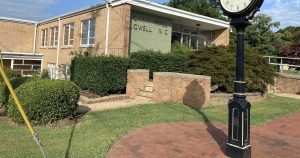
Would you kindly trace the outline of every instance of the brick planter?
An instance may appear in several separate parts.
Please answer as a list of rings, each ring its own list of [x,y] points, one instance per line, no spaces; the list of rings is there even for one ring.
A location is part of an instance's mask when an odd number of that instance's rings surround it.
[[[211,93],[210,101],[210,105],[227,105],[229,101],[229,100],[233,98],[233,94],[221,93]],[[264,95],[261,93],[246,93],[247,98],[246,99],[251,103],[253,103],[263,101],[266,99],[266,95]]]

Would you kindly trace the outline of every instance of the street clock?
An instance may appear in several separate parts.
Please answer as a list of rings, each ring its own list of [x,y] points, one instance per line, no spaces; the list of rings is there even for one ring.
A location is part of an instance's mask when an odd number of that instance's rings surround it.
[[[245,30],[247,26],[251,25],[249,20],[253,18],[255,13],[259,10],[262,5],[264,0],[220,0],[221,7],[223,11],[223,13],[229,17],[231,21],[230,24],[236,28],[237,43],[236,68],[236,79],[234,82],[234,90],[233,99],[230,100],[228,104],[228,137],[226,147],[226,155],[231,158],[251,158],[250,130],[250,114],[251,104],[246,100],[246,96],[245,92],[246,88],[246,84],[244,74],[244,38]]]
[[[246,16],[248,17],[252,17],[259,9],[263,3],[263,0],[220,0],[220,2],[223,12],[231,18],[237,18]]]

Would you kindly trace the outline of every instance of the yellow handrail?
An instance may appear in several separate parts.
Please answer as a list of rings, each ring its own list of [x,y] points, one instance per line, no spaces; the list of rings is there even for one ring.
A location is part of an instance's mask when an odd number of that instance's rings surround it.
[[[44,157],[45,158],[46,158],[46,156],[43,151],[40,141],[35,133],[33,128],[29,120],[28,119],[27,115],[26,115],[22,106],[12,86],[3,68],[3,65],[1,51],[0,49],[0,56],[2,65],[1,63],[0,66],[0,72],[13,98],[16,104],[18,109],[22,116],[24,120],[26,125],[33,137],[33,138],[37,144],[39,146]]]

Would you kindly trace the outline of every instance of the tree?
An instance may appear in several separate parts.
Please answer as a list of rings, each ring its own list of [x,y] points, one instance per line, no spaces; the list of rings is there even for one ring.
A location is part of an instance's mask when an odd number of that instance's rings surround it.
[[[278,22],[273,22],[271,17],[265,14],[258,14],[258,15],[254,17],[252,21],[252,25],[250,26],[246,29],[245,38],[246,44],[259,50],[261,54],[266,55],[275,55],[279,53],[276,49],[276,45],[280,42],[280,36],[273,31],[274,28],[278,28],[281,24]]]
[[[291,57],[300,57],[300,31],[295,31],[297,32],[294,32],[290,35],[283,38],[286,38],[288,42],[284,43],[281,43],[277,45],[277,47],[280,53],[280,56]]]
[[[167,5],[172,7],[195,13],[198,14],[214,18],[223,20],[227,20],[226,19],[222,14],[218,4],[219,4],[218,0],[170,0],[168,4]]]

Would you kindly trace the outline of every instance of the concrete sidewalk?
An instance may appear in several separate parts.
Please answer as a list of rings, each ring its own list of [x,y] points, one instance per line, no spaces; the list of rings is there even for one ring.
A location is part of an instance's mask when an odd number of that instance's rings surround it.
[[[79,103],[79,107],[78,112],[81,113],[85,113],[91,111],[100,111],[110,109],[114,109],[128,107],[140,105],[145,104],[151,104],[156,103],[151,100],[153,99],[142,97],[137,97],[134,99],[128,99],[113,101],[104,102],[100,103],[88,104],[84,104],[80,102]]]
[[[275,93],[274,95],[278,96],[291,98],[298,99],[300,100],[300,95],[296,94],[282,93]]]

